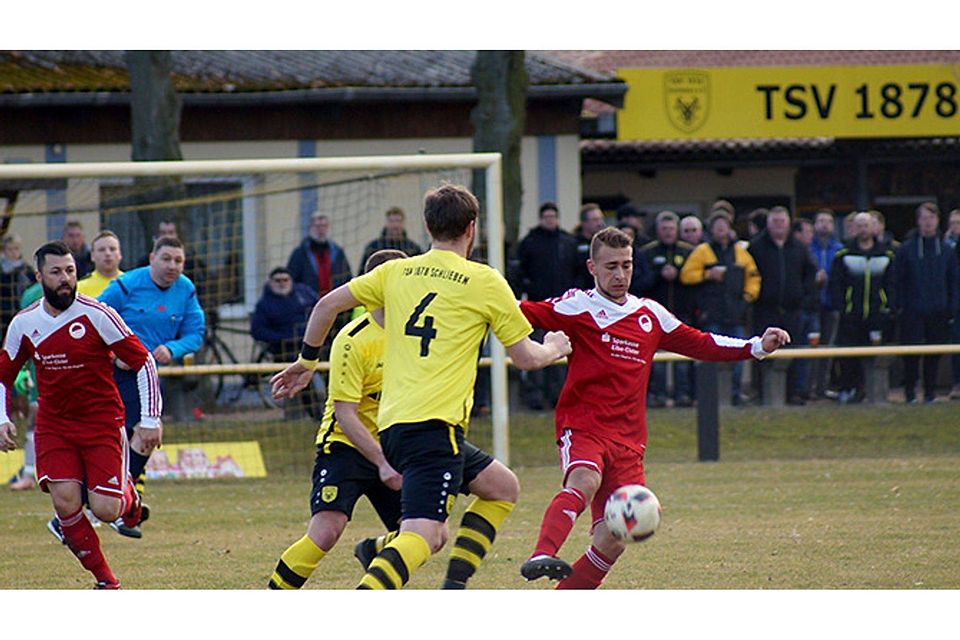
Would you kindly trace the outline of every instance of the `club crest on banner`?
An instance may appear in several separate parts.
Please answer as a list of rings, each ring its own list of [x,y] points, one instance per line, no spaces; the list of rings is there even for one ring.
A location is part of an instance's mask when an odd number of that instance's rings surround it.
[[[664,74],[664,93],[666,113],[668,119],[673,126],[684,133],[691,133],[702,127],[706,122],[709,115],[710,99],[710,85],[707,73],[696,71],[678,71]]]

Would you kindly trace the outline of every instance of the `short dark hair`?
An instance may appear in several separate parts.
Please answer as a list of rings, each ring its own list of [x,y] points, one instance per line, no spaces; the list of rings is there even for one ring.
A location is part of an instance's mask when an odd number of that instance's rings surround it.
[[[552,210],[559,214],[559,209],[556,203],[551,201],[544,201],[540,206],[538,212],[538,217],[542,218],[545,211]]]
[[[924,210],[928,210],[933,213],[939,218],[940,212],[938,205],[935,202],[929,201],[920,204],[916,209],[915,214],[918,215]]]
[[[794,220],[791,226],[791,231],[794,233],[802,231],[804,226],[811,226],[814,224],[809,219],[800,217]]]
[[[713,224],[718,220],[725,220],[731,228],[733,225],[733,219],[730,213],[724,209],[720,208],[712,212],[707,219],[706,224],[707,230],[712,231]]]
[[[617,221],[621,221],[629,217],[646,218],[646,212],[641,211],[633,205],[629,203],[626,203],[617,208],[615,213]]]
[[[632,242],[629,236],[624,232],[614,227],[606,227],[595,233],[591,241],[590,250],[590,258],[593,260],[601,245],[617,249],[628,247],[632,247]]]
[[[161,237],[156,240],[153,247],[152,253],[157,253],[164,247],[178,248],[182,250],[184,249],[184,245],[180,239],[176,237]]]
[[[286,267],[282,266],[278,266],[271,270],[268,277],[271,279],[275,276],[280,274],[284,274],[292,276],[291,272]]]
[[[787,207],[777,205],[771,208],[770,208],[766,215],[768,219],[770,215],[777,214],[784,214],[787,216],[788,220],[792,219],[791,213]]]
[[[393,206],[386,210],[385,218],[389,218],[391,216],[395,215],[399,215],[403,219],[405,219],[405,213],[403,209],[398,206]]]
[[[402,259],[410,257],[405,252],[394,249],[383,249],[375,252],[368,258],[364,266],[364,273],[368,273],[378,266],[386,262],[397,259]]]
[[[464,236],[470,223],[476,220],[479,215],[479,201],[466,187],[447,183],[426,192],[424,200],[424,220],[431,237],[435,240],[444,241],[452,241]]]
[[[72,252],[63,241],[58,240],[49,242],[39,247],[34,254],[34,260],[37,271],[42,271],[47,256],[56,256],[60,257],[70,255],[72,256]]]
[[[91,241],[90,246],[91,250],[93,249],[97,241],[108,237],[113,238],[117,240],[119,245],[120,240],[116,233],[110,230],[103,230]]]

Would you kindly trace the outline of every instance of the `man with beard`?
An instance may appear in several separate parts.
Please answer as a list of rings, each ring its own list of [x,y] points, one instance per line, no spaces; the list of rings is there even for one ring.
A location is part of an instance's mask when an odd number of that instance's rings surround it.
[[[98,537],[81,509],[86,501],[98,519],[112,521],[119,518],[128,526],[136,526],[147,515],[125,466],[128,444],[124,429],[119,426],[125,410],[112,375],[112,357],[123,358],[136,379],[141,410],[134,446],[159,445],[162,433],[159,382],[153,357],[114,310],[93,299],[76,293],[76,263],[68,247],[61,241],[44,244],[35,255],[37,280],[42,283],[43,297],[18,314],[11,323],[0,356],[0,452],[16,449],[16,430],[6,413],[8,391],[25,362],[32,359],[36,366],[39,398],[35,438],[38,480],[42,490],[50,493],[65,543],[84,567],[96,577],[96,588],[117,589],[120,584],[103,555]]]
[[[142,341],[160,365],[168,365],[182,361],[184,355],[196,352],[202,346],[205,333],[205,316],[197,298],[195,286],[183,273],[185,261],[183,243],[177,238],[161,237],[154,244],[149,266],[131,270],[110,283],[98,299],[113,307]],[[125,425],[131,442],[130,473],[138,482],[137,490],[142,494],[144,469],[151,453],[158,443],[148,440],[139,447],[135,431],[137,416],[141,410],[137,377],[122,357],[117,357],[114,376],[126,409]],[[173,402],[182,401],[183,390],[175,386],[179,382],[165,378],[162,390],[165,399]],[[139,539],[142,534],[138,527],[131,528],[118,521],[110,525],[122,535]]]

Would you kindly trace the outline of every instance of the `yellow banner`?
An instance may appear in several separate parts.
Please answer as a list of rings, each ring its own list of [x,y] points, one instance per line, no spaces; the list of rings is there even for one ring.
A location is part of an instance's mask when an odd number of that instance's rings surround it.
[[[146,469],[148,479],[243,478],[259,478],[267,475],[259,444],[256,440],[239,442],[195,443],[166,444],[152,453]],[[23,465],[23,450],[16,450],[12,452],[0,452],[0,481],[5,482]]]
[[[166,444],[152,453],[145,470],[149,479],[178,479],[251,477],[263,477],[267,475],[258,441],[245,441],[243,442],[190,443]]]
[[[933,65],[667,69],[620,69],[617,74],[629,84],[624,107],[618,113],[618,138],[624,140],[718,139],[733,138],[814,137],[858,138],[946,136],[960,136],[960,65]]]
[[[5,483],[22,467],[24,459],[24,455],[22,450],[18,449],[11,452],[0,452],[0,482]]]

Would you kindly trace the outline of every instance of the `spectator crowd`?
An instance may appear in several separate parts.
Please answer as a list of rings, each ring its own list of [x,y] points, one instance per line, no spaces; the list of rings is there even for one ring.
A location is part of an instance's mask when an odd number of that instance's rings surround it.
[[[899,240],[893,237],[880,210],[855,211],[841,217],[829,209],[818,210],[810,217],[795,217],[787,207],[777,206],[739,213],[729,201],[717,200],[704,217],[664,210],[650,215],[627,203],[616,211],[616,225],[633,239],[634,269],[630,293],[656,300],[685,322],[706,331],[740,338],[761,333],[768,327],[783,327],[794,337],[793,347],[948,344],[960,342],[960,279],[960,209],[955,209],[943,220],[937,204],[926,201],[915,208],[915,226]],[[517,244],[508,269],[508,278],[518,298],[536,301],[560,296],[569,289],[594,287],[584,264],[591,237],[608,223],[601,206],[590,202],[581,207],[578,226],[569,233],[560,227],[558,205],[548,201],[539,208],[539,223]],[[864,362],[858,358],[791,358],[782,395],[789,404],[802,405],[814,399],[829,399],[845,404],[866,399]],[[695,368],[689,362],[659,363],[653,365],[647,398],[650,407],[690,406],[695,399]],[[894,371],[902,380],[905,403],[934,402],[937,398],[939,355],[904,356]],[[534,410],[554,405],[564,374],[562,366],[522,376],[522,400]],[[775,362],[755,363],[749,386],[744,385],[742,364],[732,367],[729,403],[764,402],[765,379]],[[960,356],[951,356],[950,399],[960,399]]]

